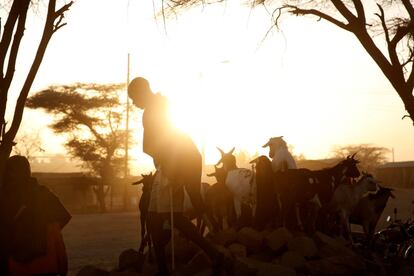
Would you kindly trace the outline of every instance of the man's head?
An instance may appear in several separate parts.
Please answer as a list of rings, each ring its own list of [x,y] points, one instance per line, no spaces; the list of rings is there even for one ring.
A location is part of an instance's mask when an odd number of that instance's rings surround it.
[[[148,81],[144,78],[140,77],[137,77],[132,80],[128,86],[128,94],[129,96],[132,100],[135,106],[144,110],[147,105],[148,102],[153,94]]]
[[[5,174],[6,188],[15,191],[23,189],[29,178],[31,177],[31,170],[29,162],[26,157],[16,155],[10,157],[6,163]]]

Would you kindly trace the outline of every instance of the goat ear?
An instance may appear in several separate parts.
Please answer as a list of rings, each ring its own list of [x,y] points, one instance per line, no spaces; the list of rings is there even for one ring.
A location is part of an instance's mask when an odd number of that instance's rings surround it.
[[[142,184],[144,179],[142,179],[136,182],[133,182],[132,185],[135,185]]]
[[[227,154],[233,154],[233,153],[235,149],[235,147],[231,148],[233,149]]]
[[[217,148],[220,152],[223,157],[225,154],[225,153],[221,148],[217,147]]]
[[[390,190],[390,197],[394,199],[396,198],[394,194],[391,192],[394,190]]]
[[[254,159],[249,162],[251,164],[257,164],[259,160],[259,157],[258,157]]]

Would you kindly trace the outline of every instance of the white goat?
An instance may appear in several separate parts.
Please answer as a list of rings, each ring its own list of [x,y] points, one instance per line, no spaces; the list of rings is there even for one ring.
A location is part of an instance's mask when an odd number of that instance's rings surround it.
[[[331,204],[332,208],[331,210],[336,213],[339,213],[342,225],[345,230],[347,235],[352,243],[353,242],[350,227],[349,219],[351,214],[355,208],[362,197],[368,192],[372,191],[376,191],[378,187],[378,183],[371,174],[364,174],[358,181],[355,185],[347,184],[340,184],[336,189],[333,195]]]
[[[237,220],[241,215],[242,203],[252,207],[253,215],[255,210],[256,192],[256,182],[253,171],[248,169],[242,168],[238,168],[236,164],[236,160],[233,154],[234,147],[230,152],[226,153],[219,148],[218,149],[223,157],[220,160],[216,165],[223,163],[223,167],[227,173],[225,184],[227,186],[233,197],[234,206]]]

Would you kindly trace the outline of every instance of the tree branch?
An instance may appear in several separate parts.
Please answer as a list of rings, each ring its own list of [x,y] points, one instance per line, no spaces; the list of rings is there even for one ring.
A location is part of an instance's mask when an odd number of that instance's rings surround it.
[[[410,22],[407,26],[399,26],[394,36],[391,40],[391,44],[395,49],[397,45],[408,33],[409,33],[414,26],[414,22]]]
[[[13,1],[13,3],[9,13],[8,17],[4,26],[4,29],[0,44],[0,66],[1,76],[0,81],[2,81],[3,77],[3,70],[4,64],[6,57],[7,52],[9,48],[14,28],[17,21],[19,15],[22,10],[21,8],[25,3],[25,2],[30,2],[29,0],[23,0],[26,1],[24,2],[22,1]],[[1,93],[2,94],[7,92],[2,90]],[[1,85],[0,84],[0,89],[2,89]]]
[[[390,38],[388,30],[386,23],[384,11],[381,5],[379,4],[377,4],[378,7],[380,11],[380,14],[376,13],[374,14],[377,16],[378,16],[381,22],[382,27],[384,31],[385,38],[387,43],[387,45],[389,45],[391,41],[390,42]]]
[[[27,2],[27,6],[23,8],[18,18],[18,23],[17,27],[12,44],[8,60],[8,65],[4,81],[3,86],[2,88],[6,91],[8,91],[10,85],[15,71],[15,66],[18,52],[20,47],[20,43],[22,38],[24,34],[25,27],[27,14],[27,10],[29,5],[29,2]],[[0,116],[5,114],[4,113],[2,109],[0,112]],[[2,103],[3,105],[3,100]]]
[[[413,95],[412,92],[414,88],[414,60],[412,63],[410,75],[409,76],[406,83],[407,83],[407,88],[408,86],[409,91],[411,91],[411,95]]]
[[[413,5],[410,0],[402,0],[402,2],[407,11],[410,16],[411,20],[411,22],[414,21],[414,10]]]
[[[338,0],[331,0],[332,3],[342,15],[346,19],[348,20],[349,25],[352,25],[359,20],[356,19],[358,19],[345,5],[342,1]],[[365,27],[365,23],[363,26]]]
[[[365,27],[366,24],[366,18],[364,8],[362,2],[359,0],[353,0],[354,5],[357,12],[357,16],[358,18]]]
[[[404,65],[401,65],[398,56],[395,45],[391,42],[387,25],[386,24],[385,15],[383,7],[379,4],[376,4],[380,11],[380,14],[376,13],[376,14],[379,18],[381,22],[382,27],[384,31],[385,40],[386,40],[389,57],[392,65],[396,73],[397,71],[399,75],[403,75],[403,69]]]
[[[339,27],[348,31],[350,31],[349,25],[336,19],[331,16],[324,13],[318,10],[312,9],[303,9],[293,5],[285,5],[278,9],[280,10],[285,9],[287,9],[289,13],[299,16],[309,15],[313,15],[323,19],[332,23]]]
[[[54,32],[54,24],[56,17],[55,6],[56,8],[56,0],[49,0],[47,16],[44,28],[42,37],[37,50],[36,55],[33,62],[23,86],[21,90],[17,101],[12,123],[10,128],[5,135],[3,142],[10,145],[15,137],[22,121],[23,113],[27,97],[35,77],[37,73],[46,50],[48,44]],[[72,4],[71,2],[63,7],[59,10],[62,10],[62,8]]]

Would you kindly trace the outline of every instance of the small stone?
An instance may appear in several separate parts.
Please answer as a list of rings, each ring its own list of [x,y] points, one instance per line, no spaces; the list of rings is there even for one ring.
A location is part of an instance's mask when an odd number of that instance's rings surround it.
[[[188,265],[186,265],[188,274],[192,275],[207,269],[211,267],[212,265],[212,263],[208,256],[202,251],[199,251],[188,263]]]
[[[85,266],[75,275],[78,276],[109,276],[110,273],[109,272],[99,268],[89,265]]]
[[[136,250],[132,249],[127,249],[120,254],[118,262],[118,267],[119,271],[124,271],[128,270],[139,271],[142,267],[145,258],[144,255],[140,254]]]
[[[245,246],[241,244],[236,243],[232,243],[228,248],[230,252],[233,257],[246,257],[247,255],[247,250]]]
[[[211,236],[212,241],[217,244],[225,246],[227,246],[237,240],[237,233],[234,228],[230,228],[221,231]]]
[[[306,261],[304,257],[302,255],[297,252],[293,251],[288,251],[283,254],[280,260],[280,265],[287,267],[289,267],[295,269],[300,267],[304,265]]]
[[[319,250],[318,254],[322,257],[341,256],[355,256],[356,254],[349,248],[345,246],[342,242],[328,236],[327,235],[320,232],[316,232],[313,238]]]
[[[265,242],[266,244],[272,251],[277,252],[281,251],[287,244],[290,239],[292,239],[292,235],[286,228],[282,227],[275,230],[269,234],[265,237]]]
[[[313,275],[364,275],[367,271],[367,267],[364,260],[361,256],[334,256],[332,257],[328,257],[320,260],[310,261],[304,264],[304,269],[308,274]]]
[[[261,249],[263,244],[263,237],[260,232],[257,231],[252,228],[248,227],[243,227],[237,234],[237,241],[241,244],[245,246],[249,252],[252,251],[256,251]]]
[[[308,258],[316,256],[318,252],[318,248],[317,248],[315,243],[311,238],[303,236],[299,236],[301,237],[296,237],[292,239],[288,242],[287,246],[290,251],[294,251],[306,258]]]

